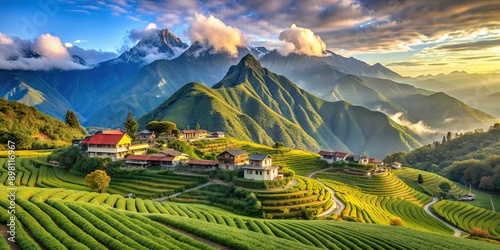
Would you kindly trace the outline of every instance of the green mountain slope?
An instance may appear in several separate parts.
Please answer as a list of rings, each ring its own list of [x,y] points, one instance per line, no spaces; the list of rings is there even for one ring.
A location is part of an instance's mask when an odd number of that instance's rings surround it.
[[[315,151],[322,149],[349,151],[355,153],[367,153],[374,156],[380,157],[393,150],[409,150],[420,145],[421,138],[404,127],[394,123],[386,115],[344,102],[327,102],[299,88],[284,76],[277,75],[262,67],[253,56],[247,55],[236,65],[231,67],[225,77],[211,89],[198,83],[187,84],[154,110],[139,119],[139,123],[143,128],[150,120],[170,120],[176,123],[182,128],[199,124],[204,128],[212,131],[220,130],[242,139],[250,139],[259,143],[268,144],[280,141],[291,147]]]
[[[46,148],[47,147],[61,146],[69,143],[72,139],[81,138],[85,135],[78,129],[71,128],[61,121],[40,112],[35,108],[16,101],[10,101],[0,98],[0,145],[6,145],[10,140],[16,143],[16,149]],[[52,141],[43,140],[32,136],[39,133],[47,135]]]
[[[382,110],[386,113],[391,114],[402,113],[405,120],[415,124],[421,121],[429,126],[434,130],[442,131],[457,130],[461,129],[468,130],[486,126],[493,122],[494,117],[467,105],[477,106],[471,102],[464,103],[446,94],[432,95],[435,93],[404,83],[413,83],[412,79],[402,77],[378,64],[369,67],[366,63],[349,58],[343,58],[334,54],[321,57],[311,57],[294,54],[284,56],[274,51],[264,56],[260,61],[266,67],[274,72],[285,75],[295,82],[303,89],[317,96],[329,101],[338,101],[342,100],[374,110]],[[459,100],[469,100],[464,98]]]

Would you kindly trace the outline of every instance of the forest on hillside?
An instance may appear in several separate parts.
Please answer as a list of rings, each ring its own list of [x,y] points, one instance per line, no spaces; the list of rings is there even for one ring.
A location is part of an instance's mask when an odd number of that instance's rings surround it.
[[[84,133],[81,128],[74,128],[60,120],[54,118],[40,112],[36,108],[22,104],[16,101],[9,101],[0,98],[0,150],[2,150],[9,140],[16,144],[16,149],[41,149],[54,148],[68,145],[74,139],[83,137]],[[43,138],[46,134],[49,138]],[[35,136],[38,134],[43,136]]]
[[[489,131],[484,131],[480,129],[462,134],[457,134],[453,137],[451,133],[444,137],[442,142],[436,142],[419,148],[407,153],[403,152],[399,152],[388,155],[385,160],[386,162],[393,161],[398,161],[415,168],[437,173],[450,179],[468,186],[470,184],[480,189],[492,191],[500,191],[500,122],[490,127]]]

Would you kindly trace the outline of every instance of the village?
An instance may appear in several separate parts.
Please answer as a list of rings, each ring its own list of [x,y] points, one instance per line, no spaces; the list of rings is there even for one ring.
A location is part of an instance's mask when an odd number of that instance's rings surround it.
[[[193,170],[229,170],[244,169],[244,179],[262,181],[278,180],[284,177],[279,166],[273,164],[271,154],[250,153],[238,148],[228,149],[216,155],[216,160],[196,159],[185,153],[177,150],[161,147],[159,152],[148,154],[148,149],[159,146],[153,142],[157,139],[165,139],[191,142],[202,140],[213,140],[225,138],[224,132],[216,132],[210,133],[206,130],[201,129],[191,130],[184,130],[175,138],[164,136],[155,137],[155,133],[147,130],[139,131],[136,136],[141,143],[133,143],[133,139],[123,130],[100,130],[91,136],[73,141],[73,146],[81,146],[88,157],[110,157],[112,161],[124,161],[122,168],[148,169],[154,166],[164,170],[181,170],[185,172]],[[402,164],[398,162],[393,162],[385,165],[382,160],[364,155],[357,155],[338,151],[332,152],[323,150],[318,153],[320,159],[331,165],[349,166],[349,168],[342,168],[343,173],[370,177],[374,174],[387,171],[391,168],[401,168]]]

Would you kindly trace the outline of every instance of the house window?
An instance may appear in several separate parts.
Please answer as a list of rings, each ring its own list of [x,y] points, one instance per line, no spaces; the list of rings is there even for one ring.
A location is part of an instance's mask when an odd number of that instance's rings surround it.
[[[262,171],[259,171],[259,175],[262,175]]]
[[[252,170],[247,170],[247,174],[252,174]]]
[[[265,171],[267,172],[267,175],[269,175],[269,170]]]

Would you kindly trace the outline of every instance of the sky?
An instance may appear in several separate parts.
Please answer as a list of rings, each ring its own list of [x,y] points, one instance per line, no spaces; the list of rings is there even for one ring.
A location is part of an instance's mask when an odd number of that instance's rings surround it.
[[[20,43],[36,48],[55,65],[63,65],[62,61],[69,59],[68,54],[77,54],[92,63],[110,59],[137,43],[141,33],[150,28],[166,28],[188,44],[198,39],[204,39],[229,51],[240,45],[275,47],[285,53],[296,52],[312,55],[327,49],[346,57],[351,56],[371,64],[380,63],[404,76],[412,76],[466,71],[470,73],[481,73],[500,72],[500,0],[422,0],[418,1],[402,0],[279,0],[216,0],[212,1],[188,0],[143,1],[121,0],[79,1],[52,0],[12,1],[0,0],[0,67],[4,67],[5,59],[15,57],[14,52]],[[33,58],[26,58],[19,67],[44,67]],[[80,67],[69,64],[69,68]]]

